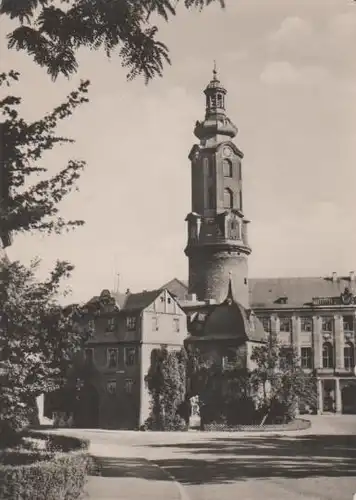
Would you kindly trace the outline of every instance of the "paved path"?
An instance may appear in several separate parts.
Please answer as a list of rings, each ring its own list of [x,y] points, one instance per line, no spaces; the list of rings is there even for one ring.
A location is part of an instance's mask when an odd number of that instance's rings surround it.
[[[356,492],[356,416],[331,416],[313,417],[313,428],[301,432],[283,433],[201,433],[197,432],[181,433],[163,433],[111,431],[63,431],[89,437],[92,441],[91,452],[100,458],[104,466],[103,477],[89,479],[90,498],[94,500],[118,499],[123,500],[150,499],[229,500],[325,500],[351,500]],[[111,497],[106,493],[111,489]],[[177,482],[171,480],[172,475]]]

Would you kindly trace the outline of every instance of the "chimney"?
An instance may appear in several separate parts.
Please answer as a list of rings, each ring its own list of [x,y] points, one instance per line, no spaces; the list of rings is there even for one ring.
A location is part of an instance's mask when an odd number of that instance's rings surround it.
[[[349,278],[350,282],[354,282],[355,280],[355,271],[350,271],[349,276]]]
[[[337,280],[337,274],[338,273],[334,272],[332,274],[332,282],[336,282]]]
[[[188,294],[187,296],[187,300],[191,302],[196,302],[197,300],[197,295],[195,294]]]

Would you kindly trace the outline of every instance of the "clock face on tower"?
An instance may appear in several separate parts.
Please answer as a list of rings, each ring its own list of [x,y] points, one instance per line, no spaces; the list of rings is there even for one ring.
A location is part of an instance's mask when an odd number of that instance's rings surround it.
[[[232,154],[232,150],[228,147],[227,146],[223,148],[223,155],[226,157],[230,157]]]

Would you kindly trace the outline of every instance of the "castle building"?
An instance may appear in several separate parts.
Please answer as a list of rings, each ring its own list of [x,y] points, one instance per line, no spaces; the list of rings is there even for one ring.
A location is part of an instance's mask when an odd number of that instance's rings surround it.
[[[248,279],[248,257],[251,252],[247,235],[248,221],[244,216],[242,181],[242,153],[232,141],[237,133],[237,128],[226,115],[226,90],[220,82],[214,69],[213,78],[204,91],[206,98],[205,120],[196,123],[194,132],[199,141],[192,149],[189,156],[192,174],[192,210],[186,218],[188,226],[188,242],[185,250],[189,263],[189,283],[175,278],[163,286],[175,296],[187,314],[189,335],[186,343],[194,345],[223,361],[231,359],[240,351],[246,354],[245,366],[249,368],[249,354],[253,346],[265,339],[268,332],[275,332],[283,342],[295,344],[303,370],[316,373],[318,392],[317,412],[356,413],[355,327],[356,307],[356,281],[354,272],[345,277],[338,277],[335,272],[330,277],[300,278]]]
[[[125,294],[115,293],[104,290],[100,295],[92,298],[82,309],[81,328],[88,338],[85,348],[76,361],[74,373],[82,385],[75,388],[57,392],[46,400],[45,417],[53,418],[55,412],[65,412],[73,417],[75,426],[87,428],[96,427],[118,429],[137,429],[146,421],[150,412],[150,397],[145,381],[151,362],[151,354],[153,350],[162,347],[178,350],[183,347],[184,340],[187,336],[186,315],[171,293],[166,290],[157,290],[132,293],[128,290]]]
[[[354,272],[343,278],[334,273],[329,277],[303,278],[250,279],[248,275],[248,260],[251,250],[248,240],[248,220],[245,216],[243,204],[242,164],[243,154],[233,141],[237,133],[237,128],[226,114],[227,91],[218,79],[214,69],[213,78],[204,90],[206,101],[204,120],[196,123],[194,132],[199,141],[190,151],[192,193],[191,210],[186,218],[188,234],[185,251],[189,265],[189,282],[175,278],[157,290],[139,293],[112,293],[104,291],[84,306],[85,313],[82,319],[83,331],[89,329],[90,337],[78,363],[85,376],[79,402],[74,402],[73,406],[77,425],[87,427],[136,428],[143,424],[149,415],[150,399],[145,380],[150,365],[152,351],[162,346],[177,350],[186,345],[226,365],[239,359],[247,370],[252,369],[251,356],[253,348],[266,340],[271,332],[276,333],[283,342],[295,344],[302,368],[316,374],[318,391],[317,412],[356,413],[355,331],[356,313],[356,278]]]

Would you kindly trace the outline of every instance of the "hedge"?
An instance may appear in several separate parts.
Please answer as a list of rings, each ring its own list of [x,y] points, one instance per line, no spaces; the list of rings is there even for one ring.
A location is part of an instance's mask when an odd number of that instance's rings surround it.
[[[21,451],[15,450],[3,451],[0,457],[0,500],[76,500],[82,495],[86,481],[88,458],[86,451],[88,447],[88,441],[75,438],[51,434],[47,435],[40,433],[29,433],[28,436],[46,440],[45,450],[29,450]]]
[[[261,426],[259,425],[238,425],[234,426],[228,425],[224,423],[219,423],[213,422],[209,424],[204,424],[204,431],[213,432],[250,432],[285,431],[294,431],[307,429],[311,427],[311,421],[304,419],[296,419],[286,424],[270,424]]]

